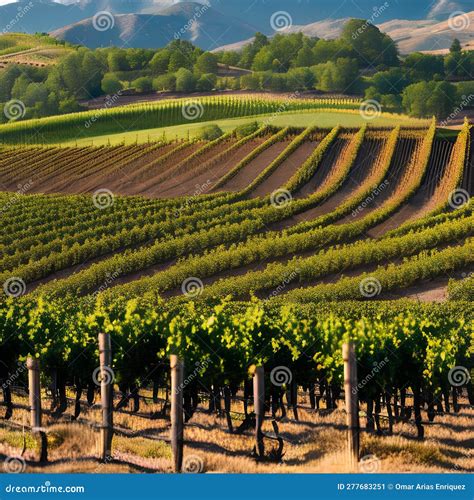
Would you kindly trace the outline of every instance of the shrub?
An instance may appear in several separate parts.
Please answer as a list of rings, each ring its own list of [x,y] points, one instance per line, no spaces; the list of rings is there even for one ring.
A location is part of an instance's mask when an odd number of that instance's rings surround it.
[[[198,138],[202,140],[207,140],[212,141],[217,139],[222,136],[224,132],[222,130],[217,124],[211,124],[209,125],[203,126],[199,131],[197,135]]]
[[[254,122],[247,123],[240,126],[235,129],[236,137],[240,138],[244,137],[253,133],[258,129],[258,122],[254,121]]]

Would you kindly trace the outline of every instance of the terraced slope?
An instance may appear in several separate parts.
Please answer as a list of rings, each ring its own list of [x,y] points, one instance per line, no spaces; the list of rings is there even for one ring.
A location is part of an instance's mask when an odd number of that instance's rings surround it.
[[[137,296],[151,290],[166,296],[182,296],[182,285],[189,277],[198,280],[199,295],[247,298],[253,293],[263,298],[285,292],[290,300],[309,301],[330,296],[353,299],[364,299],[357,285],[372,276],[382,288],[376,296],[402,296],[425,284],[427,279],[445,279],[447,275],[457,276],[474,265],[472,249],[472,204],[453,203],[453,193],[472,194],[472,137],[467,122],[455,142],[436,139],[434,122],[429,129],[376,129],[363,127],[359,130],[277,129],[263,128],[244,138],[230,133],[212,142],[176,142],[129,146],[69,148],[35,147],[0,152],[0,202],[6,223],[1,228],[0,282],[19,279],[26,293],[71,294],[84,295],[104,291],[109,295]]]

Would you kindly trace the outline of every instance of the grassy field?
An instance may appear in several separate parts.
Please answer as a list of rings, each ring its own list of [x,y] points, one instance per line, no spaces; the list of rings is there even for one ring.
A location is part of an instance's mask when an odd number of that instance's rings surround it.
[[[3,35],[0,39],[0,69],[10,63],[33,65],[45,65],[54,64],[61,57],[71,50],[58,43],[53,39],[46,36],[16,33]]]
[[[169,127],[159,127],[140,131],[128,132],[69,141],[61,143],[68,146],[77,144],[78,146],[95,145],[144,143],[161,139],[165,132],[167,139],[180,138],[194,138],[199,132],[202,127],[210,123],[217,123],[224,132],[229,132],[241,125],[252,121],[251,117],[238,118],[208,122],[192,123]],[[261,115],[254,118],[259,122],[265,122],[275,126],[284,126],[307,127],[316,126],[328,129],[338,125],[350,128],[362,126],[366,121],[357,113],[353,114],[329,111],[325,112],[305,113],[298,112]],[[414,120],[405,116],[383,115],[370,121],[370,125],[385,127],[400,125],[409,126],[426,123],[426,120]]]

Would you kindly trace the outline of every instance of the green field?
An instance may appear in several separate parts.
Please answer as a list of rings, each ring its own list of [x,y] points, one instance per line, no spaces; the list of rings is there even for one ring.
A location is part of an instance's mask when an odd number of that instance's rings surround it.
[[[165,132],[167,139],[195,137],[203,126],[212,123],[218,124],[224,132],[229,132],[241,125],[250,122],[253,117],[243,117],[216,121],[193,123],[168,127],[160,127],[138,131],[120,133],[67,141],[59,143],[65,145],[95,145],[144,143],[162,138]],[[358,114],[343,113],[328,111],[311,113],[305,112],[283,112],[278,114],[260,115],[254,118],[259,122],[266,122],[272,125],[281,127],[285,126],[306,127],[317,126],[321,128],[330,128],[339,125],[350,128],[362,126],[366,121]],[[383,115],[368,122],[374,126],[387,127],[400,125],[405,126],[421,125],[428,122],[424,120],[416,120],[403,116],[388,115]]]

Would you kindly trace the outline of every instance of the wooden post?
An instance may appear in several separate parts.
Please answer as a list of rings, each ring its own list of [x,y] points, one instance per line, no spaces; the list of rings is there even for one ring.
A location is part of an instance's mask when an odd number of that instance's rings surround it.
[[[99,333],[99,349],[100,371],[102,422],[100,430],[100,445],[101,461],[110,461],[113,433],[113,374],[111,366],[112,354],[110,333]]]
[[[183,418],[183,400],[184,364],[177,355],[170,355],[171,381],[171,444],[172,448],[175,472],[181,472],[183,460],[184,427]]]
[[[33,434],[39,437],[40,445],[40,455],[39,462],[47,462],[47,439],[45,431],[42,428],[42,415],[41,396],[40,373],[40,367],[39,360],[32,357],[28,357],[27,362],[29,389],[30,422]]]
[[[262,428],[265,412],[265,394],[264,371],[264,366],[257,366],[255,370],[253,381],[254,395],[254,411],[256,416],[255,437],[256,442],[255,449],[256,455],[262,459],[264,456],[264,446]]]
[[[356,470],[359,458],[359,416],[358,412],[357,373],[357,363],[355,353],[355,346],[352,341],[343,345],[344,377],[345,401],[347,430],[348,452],[348,456],[349,464],[352,470]]]

